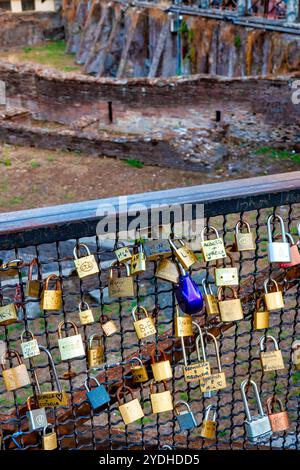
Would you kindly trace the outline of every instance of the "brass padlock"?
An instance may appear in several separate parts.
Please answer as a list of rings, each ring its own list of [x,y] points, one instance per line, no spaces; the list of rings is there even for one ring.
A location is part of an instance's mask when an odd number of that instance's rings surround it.
[[[155,346],[152,350],[151,354],[151,366],[154,378],[156,382],[168,380],[173,377],[172,367],[171,366],[170,362],[167,358],[164,350],[159,348]],[[156,352],[156,348],[159,355],[160,356],[161,356],[163,360],[156,362],[156,357],[155,359]]]
[[[22,268],[25,262],[21,259],[13,259],[15,260],[11,260],[6,263],[1,264],[2,260],[0,260],[0,278],[5,278],[3,279],[9,278],[13,278],[17,276],[18,274],[18,269]]]
[[[60,310],[62,307],[62,295],[61,284],[59,278],[54,274],[47,276],[45,283],[45,286],[42,294],[41,307],[44,310]],[[50,290],[49,287],[49,283],[51,280],[55,280],[56,285],[55,290]]]
[[[218,299],[220,314],[221,321],[225,322],[229,322],[241,320],[244,318],[241,300],[238,298],[236,290],[234,287],[229,286],[227,287],[218,287]],[[232,297],[228,299],[226,298],[223,300],[222,296],[225,289],[230,289],[232,293]]]
[[[281,400],[274,395],[266,400],[266,406],[269,419],[271,426],[273,432],[281,432],[289,430],[289,419],[287,411],[284,408]],[[279,412],[274,412],[274,406],[276,402],[280,408]]]
[[[155,227],[149,226],[138,229],[139,235],[139,239],[142,240],[144,250],[147,261],[152,261],[158,258],[163,258],[168,257],[172,255],[172,251],[169,243],[167,235],[162,225],[159,225]],[[143,232],[146,232],[146,235],[143,235]]]
[[[146,271],[146,258],[142,243],[139,243],[133,247],[133,251],[131,260],[130,269],[130,273],[132,276],[137,275],[139,275]]]
[[[293,342],[292,347],[292,361],[294,366],[296,370],[300,370],[300,341],[298,340],[297,340]]]
[[[197,257],[190,247],[181,239],[173,240],[169,238],[169,242],[173,252],[175,256],[178,260],[185,270],[187,270],[197,262],[198,262],[198,258]],[[178,244],[180,245],[176,246],[176,242],[180,243]]]
[[[207,331],[205,336],[211,338],[213,342],[217,361],[218,369],[218,373],[212,373],[209,375],[203,376],[200,380],[200,388],[202,393],[205,393],[215,391],[226,388],[227,384],[226,383],[226,379],[225,374],[222,370],[220,358],[218,345],[215,336],[208,332]]]
[[[281,352],[278,346],[278,344],[274,337],[270,335],[266,335],[261,337],[260,342],[260,355],[261,365],[264,372],[274,371],[277,370],[281,370],[285,368]],[[275,346],[275,350],[271,351],[265,351],[265,342],[269,340],[273,341]]]
[[[114,251],[115,254],[118,262],[120,263],[124,263],[131,260],[132,255],[131,254],[129,247],[124,244],[123,242],[119,242],[117,245],[117,247]],[[123,245],[119,248],[118,249],[118,245]]]
[[[163,258],[158,261],[157,266],[155,273],[155,277],[159,278],[166,281],[174,283],[174,284],[178,284],[179,280],[179,274],[178,265],[174,262],[170,260],[167,258]]]
[[[208,262],[219,259],[224,258],[227,256],[225,248],[223,239],[219,237],[218,231],[212,226],[205,226],[201,232],[201,247],[203,255],[205,261]],[[210,232],[208,231],[213,231],[217,237],[213,239],[204,239],[205,232]]]
[[[212,290],[211,283],[208,283],[208,289],[210,290],[207,290],[207,285],[205,279],[204,280],[203,278],[202,283],[204,294],[203,296],[207,314],[210,315],[218,315],[219,313],[219,306],[218,301]]]
[[[24,360],[25,359],[31,358],[40,355],[40,351],[38,343],[32,332],[28,330],[28,331],[24,330],[21,334],[21,347]],[[24,336],[25,334],[30,336],[31,340],[24,342]]]
[[[210,405],[206,407],[204,419],[200,428],[200,436],[206,439],[215,439],[216,437],[216,429],[217,425],[216,418],[216,406],[214,405]],[[213,411],[213,415],[212,419],[209,418],[210,412]]]
[[[264,300],[263,298],[259,298],[256,302],[256,309],[254,315],[254,327],[256,330],[269,328],[269,311],[266,309]],[[262,310],[261,309],[261,305],[263,305]]]
[[[88,362],[89,368],[99,367],[98,366],[104,363],[104,351],[103,340],[101,336],[94,334],[95,335],[91,335],[88,339]],[[97,345],[93,346],[93,341],[97,341]]]
[[[185,314],[181,316],[179,312],[178,306],[176,306],[176,310],[174,322],[175,335],[176,337],[180,337],[193,336],[193,332],[192,317],[189,315]]]
[[[99,272],[99,268],[96,260],[94,255],[91,255],[89,249],[86,244],[80,243],[78,245],[78,249],[79,253],[77,254],[77,246],[74,247],[73,256],[74,254],[74,262],[79,278],[83,278],[91,275],[96,274]],[[78,254],[80,255],[80,248],[83,247],[86,251],[87,255],[83,257],[78,258]]]
[[[264,285],[265,294],[264,295],[265,303],[268,311],[277,310],[284,308],[284,302],[282,294],[283,293],[279,290],[277,282],[274,279],[270,278],[269,280],[265,280]],[[268,286],[269,282],[272,282],[275,287],[275,291],[269,292],[268,290]]]
[[[18,321],[17,312],[15,305],[12,303],[9,304],[4,306],[0,306],[0,325],[6,326],[16,322]]]
[[[156,329],[155,327],[153,318],[148,316],[148,312],[147,311],[144,307],[140,306],[135,306],[132,310],[132,314],[134,322],[133,323],[138,339],[143,339],[152,335],[156,334]],[[143,314],[144,312],[145,317],[141,319],[137,319],[136,315],[138,310],[142,310]]]
[[[149,379],[146,367],[143,363],[140,358],[136,357],[132,357],[129,362],[137,361],[139,365],[135,365],[131,366],[132,379],[133,383],[140,383],[147,382]]]
[[[121,385],[117,391],[117,397],[119,406],[119,410],[122,418],[126,426],[127,425],[140,419],[144,417],[144,413],[142,409],[141,405],[138,399],[134,397],[133,391],[130,387]],[[121,404],[121,394],[125,395],[128,391],[133,399],[128,402],[124,402],[124,404]]]
[[[164,381],[163,380],[164,391],[160,392],[154,392],[154,386],[153,382],[151,382],[150,387],[150,397],[152,409],[153,414],[155,414],[173,410],[173,398],[171,393],[167,386],[166,382]],[[156,387],[160,386],[157,383]]]
[[[58,445],[57,440],[57,435],[55,431],[53,431],[54,427],[55,426],[48,425],[46,426],[45,426],[43,430],[42,441],[42,449],[45,450],[53,450],[57,449]],[[50,428],[51,428],[51,432],[47,433],[47,429]]]
[[[76,324],[72,321],[67,321],[65,322],[63,321],[58,324],[58,345],[62,361],[85,356],[85,352],[82,340],[81,334],[78,334],[78,330]],[[67,337],[62,338],[62,327],[68,325],[66,324],[70,324],[75,333],[74,335]]]
[[[7,349],[3,355],[1,361],[1,365],[3,378],[5,387],[7,391],[12,391],[26,386],[31,383],[26,366],[22,361],[17,351],[12,349]],[[7,369],[6,368],[6,359],[12,359],[16,358],[18,362],[17,366]]]
[[[241,220],[236,224],[235,229],[235,240],[234,251],[240,251],[238,252],[247,251],[251,251],[256,249],[253,234],[251,233],[251,229],[249,223],[245,221]],[[238,230],[245,226],[247,231],[243,233]]]
[[[268,217],[267,223],[268,237],[268,257],[270,263],[290,263],[291,261],[290,250],[290,246],[287,240],[283,219],[277,214],[273,214]],[[281,229],[282,242],[276,242],[272,239],[272,235],[271,222],[275,223],[276,220],[280,222]]]
[[[232,256],[229,252],[227,256],[230,260],[231,267],[226,267],[226,258],[223,258],[221,262],[221,260],[217,260],[216,262],[215,275],[215,280],[216,286],[236,286],[239,284],[238,271],[236,267],[234,267],[233,262],[233,258]],[[221,264],[222,262],[224,267],[220,267],[220,262]]]
[[[29,267],[28,278],[27,283],[26,281],[25,295],[28,297],[35,298],[39,298],[41,287],[41,283],[39,279],[33,280],[33,270],[34,266],[38,266],[38,262],[37,258],[34,258],[31,262]],[[39,273],[38,271],[38,275],[39,277]]]
[[[300,264],[300,260],[299,241],[295,243],[293,238],[290,233],[286,233],[286,236],[290,244],[290,253],[291,261],[286,263],[280,263],[280,268],[287,268],[299,265]]]
[[[114,321],[115,320],[109,319],[107,315],[102,315],[99,321],[104,333],[107,337],[111,336],[118,331],[118,327]]]
[[[113,298],[130,297],[135,297],[134,287],[134,283],[133,279],[130,275],[130,267],[125,263],[121,263],[115,262],[110,266],[108,285],[108,289],[109,297]],[[113,271],[114,269],[118,270],[118,275],[122,267],[126,267],[126,277],[113,277]]]
[[[78,307],[79,311],[79,316],[81,324],[84,325],[90,324],[94,323],[95,320],[94,319],[93,313],[89,306],[87,302],[83,301],[81,302],[80,302]],[[84,309],[81,308],[83,307]]]
[[[206,375],[210,375],[210,367],[209,363],[206,359],[206,355],[201,328],[198,326],[199,330],[199,334],[196,339],[196,346],[197,356],[198,362],[193,362],[189,365],[185,348],[184,338],[181,338],[182,350],[184,362],[184,377],[186,382],[198,382],[202,377]],[[201,343],[203,360],[201,359],[200,346],[200,341]]]

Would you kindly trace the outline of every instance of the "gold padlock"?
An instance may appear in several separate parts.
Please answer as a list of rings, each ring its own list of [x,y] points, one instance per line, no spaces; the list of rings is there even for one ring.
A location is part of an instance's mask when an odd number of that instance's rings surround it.
[[[198,259],[194,252],[192,250],[187,243],[183,242],[183,240],[181,239],[173,240],[169,238],[169,242],[173,252],[175,256],[179,261],[183,268],[187,270],[192,266],[198,261]],[[180,246],[176,246],[176,242],[178,242]]]
[[[263,298],[259,298],[256,302],[256,309],[254,315],[254,327],[256,330],[269,328],[269,312],[270,311],[266,310],[265,303]],[[261,311],[261,305],[263,306]]]
[[[201,233],[201,246],[203,257],[206,262],[209,262],[214,260],[221,259],[227,257],[223,239],[219,237],[218,231],[212,226],[208,226],[204,227]],[[209,233],[209,231],[213,231],[217,238],[204,240],[205,232]]]
[[[226,388],[227,384],[226,383],[226,379],[225,374],[222,370],[220,358],[218,345],[215,336],[208,332],[206,332],[206,337],[212,339],[214,346],[217,362],[218,369],[218,373],[212,373],[208,376],[203,376],[200,380],[200,388],[202,393],[210,392]]]
[[[193,332],[192,317],[189,315],[185,314],[181,316],[179,312],[178,306],[176,306],[176,310],[174,323],[175,329],[175,335],[176,337],[180,337],[193,336]]]
[[[81,334],[78,334],[78,330],[76,324],[72,321],[67,321],[65,322],[63,321],[58,324],[58,345],[62,361],[85,356],[85,352],[82,340]],[[75,333],[74,335],[67,337],[62,338],[62,327],[68,325],[66,324],[70,324]]]
[[[194,363],[188,364],[187,354],[185,348],[184,338],[181,338],[182,350],[184,362],[184,377],[186,382],[198,382],[202,377],[206,375],[210,375],[210,367],[209,363],[206,359],[206,355],[203,341],[202,330],[198,324],[199,334],[196,339],[196,344],[197,356],[198,362]],[[201,359],[200,346],[201,341],[203,360]]]
[[[234,251],[250,251],[255,250],[255,244],[253,236],[249,223],[245,221],[241,220],[236,224],[235,229],[235,240]],[[238,230],[245,226],[247,231],[243,233]]]
[[[282,293],[279,289],[277,282],[273,279],[271,278],[266,280],[265,279],[264,286],[265,293],[264,295],[265,303],[268,311],[277,310],[284,308],[284,302],[283,298]],[[269,292],[268,290],[268,286],[269,282],[272,282],[275,287],[275,291]]]
[[[165,229],[163,225],[143,227],[138,229],[138,236],[139,240],[143,242],[143,247],[147,262],[148,261],[153,261],[159,258],[163,258],[171,256],[172,252]]]
[[[74,254],[74,262],[79,278],[83,278],[91,275],[96,274],[99,272],[99,268],[96,260],[94,255],[91,255],[89,249],[86,244],[80,243],[78,245],[78,252],[79,252],[77,255],[77,246],[74,247],[73,256]],[[78,258],[78,254],[80,255],[80,248],[83,247],[86,251],[87,255],[83,257]]]
[[[218,287],[218,300],[220,313],[220,317],[223,322],[229,322],[241,320],[244,318],[241,300],[238,298],[236,290],[234,287],[229,286],[227,287]],[[222,296],[225,289],[229,289],[232,293],[232,297],[228,299],[223,300]]]
[[[130,269],[130,273],[132,276],[137,275],[139,275],[146,271],[146,258],[142,243],[138,243],[133,247],[133,251],[131,260]]]
[[[6,263],[0,264],[0,278],[5,278],[3,279],[9,278],[13,278],[17,276],[18,274],[18,269],[23,267],[24,263],[25,262],[21,259],[13,259],[15,260],[11,260]],[[0,263],[2,262],[0,259]]]
[[[111,336],[118,331],[118,328],[115,322],[111,319],[109,319],[107,315],[102,315],[99,321],[104,333],[107,337]]]
[[[134,283],[133,279],[130,275],[130,269],[128,265],[124,263],[113,262],[110,268],[109,274],[108,287],[109,297],[113,298],[130,297],[135,297],[134,287]],[[118,275],[122,267],[126,267],[126,277],[113,277],[113,271],[114,269],[118,270]]]
[[[205,415],[204,419],[200,428],[200,436],[206,439],[215,439],[216,437],[216,425],[217,427],[216,418],[216,406],[212,405],[209,405],[205,410]],[[209,419],[209,415],[212,410],[214,411],[212,419]]]
[[[164,392],[154,392],[154,386],[153,382],[151,382],[150,387],[150,397],[152,409],[152,412],[155,414],[173,410],[173,398],[171,393],[167,386],[166,382],[164,380],[163,382],[164,388]],[[156,386],[158,387],[158,383]]]
[[[204,280],[203,278],[202,283],[204,294],[203,296],[207,314],[210,315],[218,315],[219,313],[219,307],[217,299],[212,290],[211,283],[208,283],[208,289],[210,290],[207,290],[207,285],[205,279]]]
[[[144,413],[142,409],[141,405],[138,399],[134,397],[133,391],[130,387],[121,385],[117,391],[117,395],[118,405],[120,413],[125,425],[127,425],[140,419],[144,417]],[[130,393],[132,400],[121,405],[121,395],[124,395],[129,392]]]
[[[116,248],[114,251],[115,254],[118,262],[120,263],[124,263],[131,260],[132,255],[131,254],[129,247],[124,244],[123,242],[120,242],[116,245],[123,245],[119,248]]]
[[[47,276],[45,283],[45,286],[42,294],[41,307],[44,310],[60,310],[62,307],[62,295],[61,284],[59,278],[54,274]],[[55,290],[50,290],[49,287],[49,283],[51,280],[55,280],[56,284]]]
[[[17,311],[15,306],[12,302],[10,304],[3,306],[0,307],[0,325],[6,326],[16,322],[18,321],[17,315]]]
[[[45,450],[53,450],[57,449],[58,446],[57,441],[57,435],[55,431],[53,431],[54,427],[55,426],[46,425],[43,430],[42,441],[42,449]],[[47,429],[49,428],[53,429],[48,433],[47,434]]]
[[[226,267],[226,258],[223,258],[221,262],[221,260],[217,260],[216,262],[215,275],[215,280],[216,286],[236,286],[239,284],[238,271],[236,267],[234,267],[233,263],[233,259],[232,255],[228,252],[227,258],[231,259],[230,260],[231,267]],[[223,267],[219,267],[221,263],[223,263]]]
[[[138,365],[133,366],[132,365],[130,371],[131,369],[133,383],[140,383],[147,382],[149,379],[146,367],[143,363],[140,358],[136,357],[132,357],[130,360],[131,362],[136,361],[138,362]]]
[[[24,360],[25,359],[34,357],[40,355],[40,351],[38,343],[32,332],[28,330],[24,330],[21,334],[21,347]],[[24,335],[30,336],[31,340],[24,342]]]
[[[151,366],[154,378],[156,382],[168,380],[173,377],[172,367],[171,366],[170,362],[167,358],[164,350],[159,348],[155,346],[152,351],[150,355],[151,355]],[[163,360],[158,362],[156,362],[156,358],[155,357],[156,353],[156,349]]]
[[[293,342],[292,347],[292,361],[294,366],[296,370],[300,370],[300,341],[298,340],[297,340]]]
[[[178,284],[179,280],[179,274],[178,265],[174,262],[170,260],[167,258],[162,258],[157,262],[157,267],[155,273],[155,277],[159,278],[166,281],[171,282],[175,284]]]
[[[98,366],[104,363],[104,351],[103,340],[101,336],[94,334],[95,335],[91,335],[88,339],[88,362],[89,368],[99,367]],[[97,341],[97,346],[93,346],[93,341]]]
[[[278,346],[278,344],[274,337],[270,335],[266,335],[261,337],[260,342],[260,355],[261,365],[264,372],[274,371],[277,370],[281,370],[285,368],[281,352]],[[275,350],[269,351],[265,351],[265,342],[271,340],[275,346]]]
[[[38,266],[38,262],[37,258],[34,258],[31,262],[29,267],[28,278],[27,283],[26,281],[25,295],[28,297],[35,298],[39,298],[41,286],[41,283],[39,279],[33,280],[33,270],[34,266]],[[38,272],[38,277],[39,275],[39,270]]]
[[[132,314],[134,322],[133,323],[138,339],[143,339],[152,335],[156,334],[156,329],[155,327],[153,318],[148,316],[148,312],[147,311],[144,307],[140,306],[135,306],[132,310]],[[139,319],[137,319],[136,315],[138,312],[138,310],[143,310],[141,311],[145,314],[145,318]]]
[[[89,306],[87,302],[83,301],[81,302],[80,302],[78,307],[79,311],[79,316],[81,324],[84,325],[90,324],[94,323],[95,320],[94,319],[93,313]],[[83,307],[84,309],[81,308]]]
[[[1,361],[1,365],[3,378],[5,387],[7,391],[12,391],[26,386],[31,383],[26,366],[22,361],[17,351],[12,349],[7,349],[3,354]],[[18,366],[6,369],[6,359],[12,359],[16,358],[18,362]]]

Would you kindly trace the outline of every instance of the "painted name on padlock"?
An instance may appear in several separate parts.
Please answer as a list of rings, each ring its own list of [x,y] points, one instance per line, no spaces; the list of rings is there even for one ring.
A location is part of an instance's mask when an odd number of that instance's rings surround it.
[[[200,383],[201,391],[203,392],[207,392],[222,389],[226,387],[226,381],[224,373],[218,373],[220,374],[215,374],[208,376],[203,377],[200,379]]]
[[[66,406],[68,405],[68,401],[67,396],[64,392],[60,392],[55,391],[51,392],[46,392],[39,396],[38,394],[37,399],[37,403],[40,408],[51,407]]]
[[[267,371],[272,371],[284,369],[284,365],[282,357],[281,351],[266,351],[261,354],[261,360],[263,368],[264,371],[269,372]]]
[[[202,242],[203,251],[205,252],[205,257],[207,262],[217,259],[226,257],[226,252],[225,252],[223,240],[220,238],[212,240],[206,240]]]
[[[184,367],[184,372],[185,380],[188,382],[197,381],[201,379],[202,377],[211,375],[210,374],[210,366],[208,362],[201,362],[203,363],[192,364]]]
[[[24,358],[28,358],[36,356],[40,354],[40,352],[37,341],[35,339],[21,344],[21,347],[23,355]]]

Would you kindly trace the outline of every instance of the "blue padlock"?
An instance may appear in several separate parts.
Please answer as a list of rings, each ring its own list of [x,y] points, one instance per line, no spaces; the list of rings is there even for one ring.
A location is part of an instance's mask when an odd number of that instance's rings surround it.
[[[182,266],[178,263],[179,268],[180,270],[179,281],[175,291],[176,298],[178,303],[180,307],[183,312],[190,315],[198,313],[202,310],[203,306],[203,297],[199,288],[195,281],[191,278],[190,274],[186,272]]]
[[[198,426],[198,424],[190,407],[187,402],[183,401],[184,400],[180,400],[175,403],[175,406],[176,418],[179,424],[181,431],[190,430]],[[184,405],[186,409],[182,411],[178,411],[179,405]]]
[[[102,406],[110,401],[110,397],[104,386],[99,384],[99,382],[96,377],[89,377],[91,378],[85,380],[85,385],[87,392],[86,391],[86,396],[90,404],[93,409],[96,409]],[[97,386],[96,388],[92,389],[89,388],[89,384],[92,379],[96,382]]]

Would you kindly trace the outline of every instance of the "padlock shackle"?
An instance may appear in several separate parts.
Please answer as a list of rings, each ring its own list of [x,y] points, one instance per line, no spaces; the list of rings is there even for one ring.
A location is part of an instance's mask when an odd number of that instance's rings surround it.
[[[175,412],[178,416],[180,413],[179,414],[178,409],[180,405],[184,405],[190,413],[191,411],[190,405],[185,401],[183,400],[178,400],[174,405]]]
[[[60,340],[62,337],[62,327],[65,326],[65,328],[67,324],[71,324],[73,329],[75,333],[75,335],[78,335],[78,329],[75,323],[76,322],[70,321],[72,320],[69,320],[65,321],[61,321],[58,325],[58,336]]]
[[[256,402],[258,407],[260,417],[261,416],[265,416],[262,406],[261,400],[259,394],[258,389],[256,384],[253,380],[245,379],[241,384],[241,392],[244,405],[245,413],[246,413],[247,421],[251,423],[252,419],[246,394],[246,387],[251,385],[254,391],[254,394]]]
[[[51,432],[49,433],[50,435],[53,431],[54,428],[55,430],[55,426],[48,423],[43,429],[43,436],[47,435],[46,434],[47,429],[50,428],[51,428]]]
[[[262,311],[266,311],[266,306],[265,302],[264,297],[259,297],[256,301],[255,306],[256,304],[256,311],[260,311],[261,305],[262,303],[263,305],[264,310]]]
[[[212,421],[216,422],[217,409],[216,405],[210,404],[212,405],[208,405],[205,409],[204,420],[207,421],[209,420],[209,415],[212,410],[214,412],[213,415],[211,422]]]
[[[73,255],[75,260],[77,260],[79,254],[79,258],[81,257],[80,254],[81,248],[84,248],[86,252],[86,256],[90,256],[91,254],[89,249],[87,245],[83,243],[78,243],[78,245],[75,245],[75,246],[73,250]]]
[[[55,364],[52,356],[50,352],[47,348],[42,345],[38,344],[38,346],[41,352],[45,352],[47,354],[50,365],[51,370],[56,384],[57,390],[60,393],[62,393],[62,389],[58,376]],[[40,384],[39,383],[35,368],[34,362],[34,358],[32,358],[33,366],[33,371],[37,388],[38,394],[41,394]]]
[[[280,215],[275,214],[271,214],[268,218],[267,222],[268,238],[269,243],[272,243],[273,239],[272,237],[271,224],[272,220],[274,225],[275,223],[275,221],[278,220],[280,224],[281,230],[282,240],[283,244],[287,242],[286,237],[286,233],[283,220]]]
[[[157,388],[158,386],[159,388],[160,383],[163,383],[164,389],[164,391],[168,391],[169,389],[167,385],[167,382],[164,380],[160,382],[155,382]],[[151,381],[150,386],[150,394],[154,394],[154,381]],[[157,392],[155,393],[159,393],[161,392]]]
[[[2,370],[6,370],[6,363],[7,359],[12,359],[17,358],[19,365],[23,364],[23,362],[19,354],[16,350],[12,349],[6,349],[8,350],[4,351],[1,357],[1,366]]]
[[[35,396],[29,396],[26,400],[26,404],[28,411],[31,411],[31,401],[36,399],[33,397]]]
[[[168,238],[169,243],[172,249],[172,250],[176,251],[177,247],[175,243],[177,240],[181,246],[185,246],[185,244],[182,239],[179,238],[175,239]]]
[[[200,363],[201,361],[201,355],[200,348],[200,344],[201,342],[201,347],[203,359],[204,362],[206,362],[206,354],[204,341],[202,331],[199,325],[199,330],[200,332],[196,339],[196,346],[197,356]]]
[[[28,280],[31,281],[33,276],[33,267],[36,266],[38,267],[38,260],[39,259],[35,258],[30,262],[28,273]]]
[[[142,310],[142,311],[145,315],[145,317],[149,317],[148,313],[145,307],[136,305],[132,310],[132,314],[134,321],[137,321],[137,318],[140,319],[136,316],[140,313],[139,312],[138,310]]]
[[[113,320],[109,318],[108,315],[104,314],[102,314],[99,319],[100,324],[101,326],[109,321]]]
[[[114,270],[119,270],[123,267],[125,267],[126,271],[126,277],[130,277],[130,269],[129,265],[125,262],[114,261],[111,265],[109,269],[109,279],[113,279],[114,278],[113,274]]]
[[[228,299],[226,299],[226,296],[224,300],[231,300],[238,299],[236,288],[232,286],[220,286],[219,288],[218,286],[217,297],[219,302],[223,300],[223,292],[227,289],[231,290],[233,296]]]
[[[173,448],[169,445],[166,444],[162,446],[161,449],[164,450],[173,450]]]
[[[264,280],[264,290],[266,294],[269,293],[268,289],[268,285],[271,281],[275,286],[276,290],[276,292],[280,292],[279,289],[277,281],[271,278]],[[274,292],[273,290],[272,292]]]
[[[202,281],[202,284],[205,296],[206,295],[210,295],[214,295],[212,290],[211,283],[209,282],[207,283],[205,279],[205,277]],[[208,289],[207,291],[207,287],[208,285]],[[209,294],[208,294],[208,290],[209,290]]]
[[[129,386],[124,386],[121,384],[117,390],[117,399],[120,406],[121,399],[121,395],[123,395],[124,397],[124,403],[125,401],[125,396],[126,394],[127,392],[131,394],[132,400],[134,400],[134,396],[133,391]]]
[[[31,340],[34,340],[35,339],[33,333],[29,330],[23,330],[20,336],[21,343],[25,342],[23,340],[24,334],[30,335],[31,336]]]
[[[128,361],[130,362],[137,361],[139,362],[140,366],[144,366],[143,362],[142,361],[139,357],[135,356],[133,357]]]
[[[275,349],[276,351],[279,350],[278,342],[277,341],[273,336],[269,335],[265,335],[260,338],[260,351],[263,352],[265,351],[265,343],[270,340],[273,341],[274,345],[275,345]]]
[[[85,387],[88,392],[91,391],[90,383],[93,379],[94,380],[97,386],[98,386],[99,388],[100,384],[97,378],[93,376],[91,377],[87,377],[84,383]]]
[[[219,259],[216,260],[216,268],[219,268],[223,266],[225,269],[226,267],[226,259],[229,258],[230,260],[230,265],[232,268],[235,267],[234,264],[234,260],[232,254],[229,252],[227,252],[227,254],[225,258]]]
[[[89,309],[89,304],[85,301],[83,300],[79,302],[78,306],[79,312],[81,312]],[[85,310],[82,310],[81,306],[82,308],[82,306],[85,307]]]
[[[158,347],[154,346],[150,354],[151,359],[151,363],[154,364],[156,363],[156,350],[157,350],[159,354],[158,358],[162,357],[164,362],[165,361],[167,360],[166,354],[164,350]]]
[[[266,401],[266,406],[268,415],[270,415],[274,413],[274,404],[278,402],[279,406],[281,412],[285,411],[281,399],[276,396],[277,395],[273,395],[273,396],[268,398]]]
[[[210,337],[213,340],[215,351],[217,361],[218,369],[221,374],[222,370],[220,357],[218,345],[217,341],[214,335],[206,331],[205,333],[206,337]]]
[[[99,346],[103,346],[103,337],[97,334],[92,334],[88,339],[88,348],[91,349],[92,347],[93,341],[97,341]]]
[[[8,269],[21,267],[24,265],[24,261],[20,258],[16,258],[16,259],[11,260],[1,265],[0,270],[8,270]]]
[[[55,290],[61,290],[61,282],[59,278],[56,274],[52,274],[48,276],[45,281],[45,290],[49,290],[49,283],[51,280],[55,280],[56,281],[56,285]]]
[[[251,233],[251,231],[250,224],[247,222],[243,220],[239,220],[236,225],[235,228],[236,234],[242,233],[240,232],[239,231],[240,227],[242,229],[243,226],[246,226],[248,231],[247,233]]]
[[[189,272],[188,274],[187,272],[182,265],[177,259],[176,262],[176,263],[178,267],[180,276],[189,276]]]
[[[219,234],[216,228],[210,225],[206,225],[202,230],[200,236],[201,242],[203,242],[205,241],[204,236],[207,231],[207,234],[211,231],[215,232],[216,238],[219,238]]]

